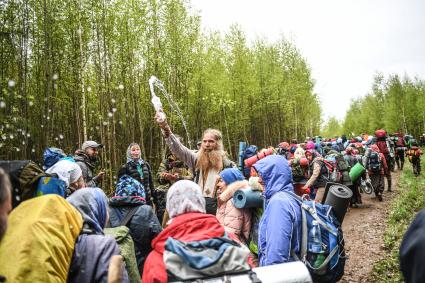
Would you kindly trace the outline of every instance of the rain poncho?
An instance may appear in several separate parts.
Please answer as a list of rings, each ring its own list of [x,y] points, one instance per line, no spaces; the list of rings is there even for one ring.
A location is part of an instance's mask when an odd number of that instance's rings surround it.
[[[79,165],[76,163],[72,161],[68,160],[60,160],[47,170],[46,169],[46,173],[59,175],[58,176],[58,178],[66,183],[67,187],[68,186],[72,183],[76,182],[82,175],[82,171]]]
[[[0,245],[0,274],[6,277],[8,282],[66,282],[76,240],[80,232],[83,222],[81,214],[62,197],[55,195],[47,195],[25,201],[12,211],[9,217],[9,222],[8,229]]]
[[[271,155],[257,162],[254,166],[256,170],[261,177],[265,187],[265,192],[266,208],[260,221],[259,228],[259,238],[258,247],[259,265],[264,266],[282,263],[291,261],[291,250],[298,254],[300,248],[301,226],[302,221],[300,204],[291,196],[287,192],[293,192],[292,177],[291,169],[287,161],[284,157],[276,155]]]

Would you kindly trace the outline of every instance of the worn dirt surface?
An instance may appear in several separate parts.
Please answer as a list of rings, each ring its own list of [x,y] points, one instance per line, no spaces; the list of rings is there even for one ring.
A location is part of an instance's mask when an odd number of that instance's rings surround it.
[[[389,205],[392,199],[397,195],[398,187],[399,172],[395,171],[392,174],[392,192],[387,192],[387,187],[385,184],[385,191],[383,195],[383,201],[379,202],[376,198],[373,193],[370,195],[362,193],[362,197],[363,205],[358,208],[350,208],[343,221],[343,228],[346,252],[348,256],[345,267],[345,274],[340,282],[368,282],[368,277],[372,270],[373,263],[380,259],[383,253],[383,236],[386,226],[385,224],[389,210]]]

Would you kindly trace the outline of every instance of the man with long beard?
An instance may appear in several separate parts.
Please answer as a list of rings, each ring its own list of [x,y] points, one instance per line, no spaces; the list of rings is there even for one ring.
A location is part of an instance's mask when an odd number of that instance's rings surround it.
[[[221,131],[214,129],[208,129],[204,131],[201,146],[199,151],[195,153],[183,145],[179,140],[171,131],[171,129],[166,120],[161,121],[157,116],[156,120],[162,130],[165,140],[173,155],[184,162],[194,173],[194,181],[201,187],[206,203],[206,212],[215,215],[217,207],[217,198],[215,188],[216,186],[217,176],[223,169],[231,167],[236,167],[235,163],[228,159],[223,149],[223,143]]]

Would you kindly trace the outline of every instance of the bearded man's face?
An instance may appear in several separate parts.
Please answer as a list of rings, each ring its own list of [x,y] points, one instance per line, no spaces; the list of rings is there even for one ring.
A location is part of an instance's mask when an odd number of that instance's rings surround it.
[[[204,151],[209,152],[213,150],[217,149],[217,142],[214,137],[214,135],[210,133],[206,133],[203,138],[202,142],[201,147]]]

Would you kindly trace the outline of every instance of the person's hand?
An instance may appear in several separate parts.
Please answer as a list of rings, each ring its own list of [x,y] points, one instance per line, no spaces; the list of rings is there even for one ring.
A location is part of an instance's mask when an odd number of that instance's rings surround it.
[[[165,116],[163,112],[158,112],[160,111],[156,112],[156,113],[154,118],[156,123],[158,124],[162,131],[165,137],[169,137],[170,133],[171,135],[171,130],[169,125],[168,124]]]
[[[103,180],[104,176],[105,176],[105,172],[104,171],[100,171],[96,177],[96,180]]]

